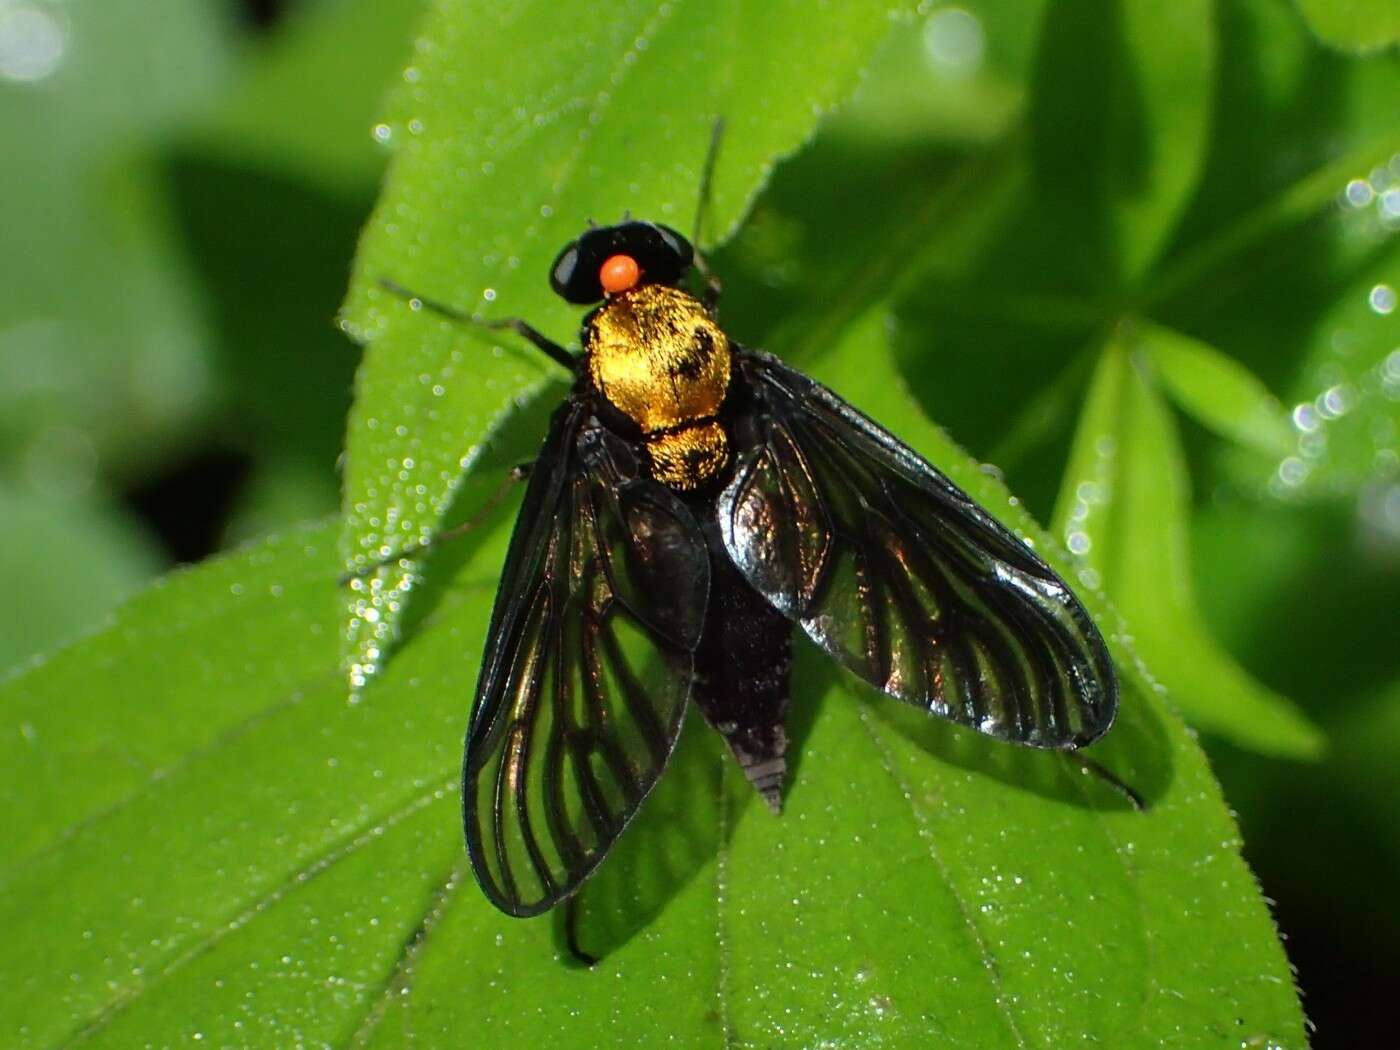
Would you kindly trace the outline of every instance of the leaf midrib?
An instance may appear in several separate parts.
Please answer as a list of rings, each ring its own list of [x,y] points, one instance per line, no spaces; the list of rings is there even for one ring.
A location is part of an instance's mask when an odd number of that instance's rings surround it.
[[[970,943],[979,956],[990,983],[993,999],[1017,1047],[1027,1050],[1027,1043],[1005,998],[1005,991],[997,961],[976,923],[968,906],[938,852],[927,814],[923,812],[915,798],[912,788],[897,772],[893,754],[872,724],[870,711],[864,703],[857,701],[857,717],[881,758],[880,766],[894,783],[897,792],[907,801],[919,839],[925,847],[928,858],[956,905]]]
[[[81,1043],[98,1034],[145,994],[161,985],[214,948],[228,936],[246,927],[249,923],[281,902],[293,891],[319,878],[391,829],[429,805],[456,791],[456,776],[446,781],[439,781],[434,787],[416,792],[405,802],[394,807],[381,819],[368,821],[352,833],[345,836],[287,877],[272,886],[254,902],[215,924],[167,962],[153,977],[143,979],[127,991],[116,994],[61,1040],[66,1044]]]
[[[347,1048],[368,1046],[378,1028],[391,1008],[395,996],[411,996],[416,964],[428,946],[437,927],[456,902],[462,885],[469,877],[469,868],[459,858],[452,863],[446,876],[437,880],[435,891],[429,894],[415,920],[409,935],[403,942],[394,964],[385,975],[375,995],[367,998],[365,1011],[355,1027],[343,1044]]]

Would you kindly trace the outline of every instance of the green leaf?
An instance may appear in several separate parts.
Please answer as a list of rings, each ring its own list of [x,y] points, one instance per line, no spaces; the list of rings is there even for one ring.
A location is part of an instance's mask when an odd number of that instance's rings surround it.
[[[869,147],[897,143],[926,149],[929,143],[986,143],[1004,134],[1009,123],[1018,117],[1024,102],[1026,75],[1036,37],[1032,29],[1040,23],[1049,0],[1020,0],[1012,4],[975,0],[967,3],[937,5],[916,32],[896,33],[876,57],[848,106],[843,107],[838,121],[852,138]]]
[[[1254,681],[1216,642],[1203,625],[1191,584],[1188,526],[1189,492],[1178,436],[1167,409],[1149,378],[1140,336],[1125,323],[1103,348],[1064,476],[1053,529],[1122,613],[1137,650],[1193,725],[1247,748],[1294,758],[1316,757],[1323,746],[1321,735],[1290,702]]]
[[[1142,351],[1148,356],[1166,391],[1182,409],[1222,437],[1268,456],[1281,457],[1292,449],[1293,432],[1280,402],[1254,375],[1215,348],[1176,331],[1145,323],[1139,330]]]
[[[515,339],[490,338],[414,312],[377,286],[383,276],[466,310],[521,317],[567,343],[578,315],[550,294],[544,277],[555,253],[593,218],[610,222],[627,210],[688,229],[696,202],[699,171],[715,117],[726,120],[725,146],[716,174],[708,244],[733,226],[776,158],[795,149],[810,135],[819,115],[847,95],[896,14],[914,5],[843,0],[816,8],[793,0],[756,7],[732,2],[702,5],[648,0],[602,8],[529,2],[494,11],[453,0],[438,5],[419,38],[415,73],[399,92],[383,129],[397,151],[384,194],[364,235],[345,315],[348,328],[368,343],[347,435],[345,556],[360,567],[433,534],[489,426],[518,391],[558,371]],[[352,597],[347,631],[352,680],[367,678],[379,664],[410,581],[401,574],[386,574]]]
[[[1210,312],[1221,312],[1220,292],[1239,294],[1249,273],[1239,269],[1243,260],[1253,261],[1250,256],[1278,252],[1277,236],[1317,218],[1325,206],[1336,201],[1354,178],[1378,170],[1400,150],[1400,136],[1387,129],[1386,133],[1369,138],[1347,154],[1310,171],[1279,192],[1215,230],[1165,267],[1148,291],[1147,300],[1153,304],[1189,293],[1199,299],[1204,293],[1204,304]],[[1373,241],[1377,232],[1388,231],[1379,223],[1362,242]],[[1309,291],[1330,295],[1335,289],[1326,285]],[[1216,272],[1233,268],[1224,278]],[[1295,245],[1290,255],[1303,255]],[[1278,288],[1270,285],[1269,291],[1277,296]],[[1352,240],[1350,233],[1337,240]],[[1375,195],[1377,206],[1384,203]]]
[[[1247,0],[1218,9],[1220,87],[1205,171],[1169,251],[1136,293],[1156,323],[1218,347],[1276,391],[1291,391],[1310,402],[1332,383],[1300,384],[1294,372],[1314,344],[1322,349],[1337,331],[1329,321],[1338,297],[1360,304],[1379,278],[1360,288],[1365,271],[1375,269],[1399,194],[1388,167],[1400,144],[1388,115],[1400,102],[1400,78],[1393,63],[1349,61],[1316,46],[1293,11],[1266,0]],[[1114,324],[1124,309],[1122,293],[1093,288],[1103,273],[1083,273],[1074,261],[1086,229],[1080,215],[1047,206],[1044,194],[1031,184],[1012,194],[969,258],[937,247],[927,275],[912,283],[898,314],[900,356],[924,408],[974,451],[1006,468],[1018,491],[1037,508],[1051,506],[1072,419],[1066,408],[1077,397],[1080,350]],[[1092,165],[1066,153],[1059,188],[1086,208],[1098,207]],[[1343,371],[1376,387],[1379,375],[1345,360]],[[1229,459],[1245,465],[1247,484],[1257,483],[1257,457]],[[1384,479],[1385,449],[1374,447],[1375,478]],[[1118,131],[1130,140],[1148,134],[1131,121]],[[1111,16],[1116,5],[1099,5],[1085,17]],[[991,194],[979,191],[970,204],[985,207]],[[1363,451],[1362,442],[1344,441],[1335,447]],[[1353,192],[1365,207],[1346,203]],[[1342,107],[1340,99],[1368,100]],[[1385,441],[1385,423],[1373,433]]]
[[[1322,40],[1332,46],[1349,51],[1367,52],[1393,44],[1400,39],[1400,5],[1393,0],[1296,0],[1299,9],[1312,31]]]
[[[1030,120],[1035,166],[1046,206],[1057,210],[1066,262],[1090,288],[1135,286],[1161,253],[1195,189],[1207,151],[1216,76],[1215,4],[1209,0],[1161,4],[1131,0],[1066,0],[1051,7],[1042,34]]]
[[[1320,46],[1289,6],[1268,0],[1243,0],[1220,7],[1221,80],[1208,166],[1171,255],[1147,291],[1148,300],[1171,311],[1155,318],[1221,347],[1280,390],[1296,363],[1295,345],[1316,323],[1318,306],[1331,301],[1356,264],[1372,248],[1375,236],[1358,236],[1359,217],[1370,216],[1376,232],[1384,232],[1386,168],[1400,147],[1400,136],[1390,115],[1400,104],[1400,70],[1394,62],[1354,60]],[[1371,190],[1367,208],[1348,203],[1348,190]]]
[[[1358,494],[1371,485],[1385,486],[1400,478],[1400,342],[1397,338],[1396,314],[1400,309],[1400,236],[1388,231],[1368,261],[1337,292],[1305,339],[1306,356],[1290,392],[1296,429],[1292,452],[1279,466],[1273,491],[1282,496],[1315,498]],[[1355,225],[1368,226],[1375,222],[1372,215],[1347,216]]]
[[[356,951],[354,936],[395,929],[394,912],[412,904],[411,882],[433,868],[428,853],[397,843],[414,861],[388,896],[364,893],[380,876],[362,869],[343,892],[360,912],[337,909],[321,930],[295,893],[280,912],[274,905],[304,878],[320,904],[342,875],[340,867],[324,885],[310,879],[342,849],[364,864],[351,832],[375,809],[417,811],[416,799],[444,786],[448,743],[435,769],[430,750],[395,758],[396,742],[422,741],[395,707],[347,708],[336,664],[334,529],[328,526],[180,576],[132,604],[111,629],[7,687],[2,702],[23,733],[5,737],[6,801],[44,799],[21,815],[3,883],[12,894],[5,918],[30,944],[14,948],[5,966],[24,958],[36,979],[5,990],[4,1015],[30,1046],[54,1045],[93,1025],[102,1029],[151,988],[168,992],[165,1036],[148,1035],[157,1042],[184,1041],[209,1024],[213,1045],[258,1042],[257,1026],[275,1026],[283,1033],[317,1033],[316,1021],[359,985],[354,965],[336,966]],[[247,947],[235,932],[264,910],[273,922],[248,924],[253,933],[275,930],[275,944],[246,964],[261,985],[248,1032],[233,1002],[211,1016],[217,994],[192,963],[214,958],[235,984],[238,973],[222,946]],[[312,923],[307,933],[334,963],[319,982],[293,964],[292,916]],[[422,730],[458,735],[453,723]]]
[[[1375,488],[1376,502],[1359,510],[1352,501],[1293,502],[1220,498],[1196,507],[1192,522],[1194,582],[1210,629],[1255,675],[1275,688],[1286,688],[1323,729],[1345,717],[1353,705],[1365,704],[1378,686],[1397,676],[1392,621],[1400,580],[1395,519],[1386,515],[1385,486]]]
[[[0,267],[0,455],[19,454],[37,432],[54,423],[76,430],[90,443],[102,464],[147,471],[169,445],[172,432],[186,426],[211,399],[211,380],[196,292],[187,276],[156,168],[145,155],[176,126],[203,110],[222,82],[229,63],[220,2],[201,0],[162,7],[137,0],[80,0],[64,4],[4,5],[5,19],[34,18],[50,33],[51,59],[33,67],[23,82],[0,79],[0,140],[6,144],[0,171],[0,228],[5,232]]]
[[[0,482],[0,516],[6,536],[5,579],[11,594],[24,596],[21,609],[12,607],[0,631],[0,674],[31,655],[70,641],[80,633],[96,626],[119,601],[151,579],[163,563],[151,539],[110,501],[90,496],[62,498],[42,497],[26,489]]]
[[[0,797],[21,823],[3,877],[0,1008],[30,1046],[57,1045],[77,1033],[98,1047],[149,1043],[401,1045],[406,1031],[431,1045],[453,1045],[475,1032],[498,1041],[621,1044],[924,1045],[930,1037],[966,1046],[1263,1042],[1301,1046],[1302,1024],[1285,960],[1201,751],[1113,641],[1126,686],[1120,720],[1094,755],[1152,800],[1141,814],[1063,755],[1008,748],[876,696],[804,646],[794,680],[796,769],[782,818],[762,807],[703,723],[688,725],[674,766],[582,899],[581,936],[606,956],[592,971],[568,962],[558,916],[515,921],[490,908],[464,869],[455,786],[471,676],[510,512],[502,509],[486,529],[435,555],[403,647],[357,703],[346,703],[336,658],[338,562],[332,522],[181,574],[126,607],[109,630],[0,688],[0,707],[26,730],[0,752]],[[892,367],[875,310],[816,363],[817,373],[896,428],[1065,569],[1067,564],[998,484],[922,418]],[[514,452],[503,444],[483,456],[483,474]],[[1111,622],[1100,598],[1086,594],[1096,615]]]
[[[411,33],[425,6],[420,2],[383,3],[379,0],[321,1],[292,7],[275,28],[271,42],[258,44],[239,80],[217,111],[192,134],[192,144],[208,155],[242,165],[296,175],[320,187],[356,192],[372,187],[382,170],[386,154],[373,136],[374,116],[389,85],[403,81],[405,66],[411,67]]]
[[[1321,951],[1294,956],[1303,987],[1330,980],[1335,959],[1348,988],[1364,988],[1366,967],[1391,959],[1400,940],[1400,914],[1388,906],[1386,873],[1400,861],[1400,783],[1391,771],[1400,741],[1400,686],[1394,641],[1394,614],[1400,587],[1396,523],[1346,500],[1307,502],[1245,501],[1224,496],[1198,507],[1193,523],[1197,587],[1213,628],[1259,677],[1290,692],[1327,733],[1328,749],[1323,762],[1304,765],[1273,762],[1226,747],[1215,748],[1211,762],[1244,829],[1251,863],[1271,897],[1279,901],[1279,922],[1292,938],[1322,943]],[[1345,1032],[1354,999],[1325,1006],[1312,997],[1308,1013],[1323,1030]]]

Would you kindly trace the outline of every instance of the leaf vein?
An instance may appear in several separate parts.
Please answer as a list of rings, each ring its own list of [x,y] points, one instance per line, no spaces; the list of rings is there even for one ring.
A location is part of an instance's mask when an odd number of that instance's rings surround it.
[[[731,992],[730,971],[730,947],[726,933],[725,918],[727,907],[729,850],[728,843],[729,820],[728,801],[725,785],[725,765],[722,761],[717,768],[718,806],[718,833],[715,886],[716,900],[715,918],[718,961],[717,1006],[721,1030],[722,1046],[727,1050],[734,1046],[729,1000]]]
[[[427,947],[430,937],[454,900],[466,876],[465,867],[457,860],[424,902],[424,906],[408,935],[402,943],[397,957],[345,1046],[362,1048],[367,1046],[393,1003],[411,997],[416,964]]]
[[[1084,800],[1094,822],[1110,845],[1124,872],[1125,880],[1133,889],[1132,897],[1139,916],[1146,958],[1145,965],[1147,980],[1147,989],[1140,1005],[1140,1023],[1137,1030],[1146,1031],[1146,1022],[1149,1003],[1161,992],[1155,962],[1156,948],[1155,937],[1149,923],[1143,897],[1137,890],[1137,877],[1129,854],[1111,830],[1103,814],[1090,798],[1081,778],[1070,775],[1076,791]],[[1067,765],[1074,761],[1070,756],[1066,756]]]
[[[8,871],[0,872],[0,892],[33,867],[61,850],[77,835],[121,814],[147,796],[158,784],[178,776],[302,701],[303,697],[327,682],[341,677],[343,672],[337,669],[302,679],[284,695],[272,698],[270,703],[217,735],[205,745],[187,753],[171,764],[148,768],[147,778],[125,797],[63,828],[52,842],[26,857]],[[422,630],[428,630],[444,617],[459,609],[473,592],[495,586],[496,580],[467,580],[445,589],[441,604],[421,625]]]
[[[1028,1044],[1017,1026],[1013,1013],[1005,1001],[1001,976],[989,946],[978,927],[966,902],[957,888],[937,848],[927,816],[916,802],[911,787],[897,771],[893,755],[871,721],[871,715],[865,704],[859,704],[857,713],[860,720],[880,754],[882,767],[894,782],[901,795],[908,802],[921,839],[925,842],[929,857],[952,897],[974,945],[980,955],[993,989],[993,998],[1017,1046],[1025,1050]]]
[[[227,936],[237,931],[282,901],[293,890],[322,875],[384,833],[456,789],[456,777],[416,796],[375,823],[330,849],[282,880],[261,897],[228,920],[213,927],[165,964],[154,976],[118,993],[62,1041],[65,1045],[81,1043],[98,1034],[142,995],[161,984],[217,946]]]

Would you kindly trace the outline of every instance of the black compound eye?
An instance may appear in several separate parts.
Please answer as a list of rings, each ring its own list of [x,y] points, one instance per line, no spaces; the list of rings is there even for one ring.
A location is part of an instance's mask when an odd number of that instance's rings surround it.
[[[693,263],[693,249],[689,242],[674,229],[650,222],[635,221],[590,230],[564,248],[554,262],[550,277],[552,289],[567,301],[577,304],[590,304],[602,300],[605,295],[600,276],[602,265],[610,258],[617,255],[629,256],[637,262],[643,282],[667,285],[677,285]]]
[[[578,300],[570,293],[580,282],[576,281],[579,274],[579,253],[578,242],[574,242],[566,246],[556,259],[551,269],[550,282],[554,291],[569,301],[573,302],[593,300]],[[599,288],[601,299],[601,284]]]

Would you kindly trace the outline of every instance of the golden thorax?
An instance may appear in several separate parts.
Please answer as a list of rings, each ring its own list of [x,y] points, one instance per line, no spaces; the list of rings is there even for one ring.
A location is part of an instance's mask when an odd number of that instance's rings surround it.
[[[728,461],[727,436],[715,419],[730,384],[731,358],[727,338],[699,301],[680,290],[662,285],[645,285],[610,300],[591,318],[587,343],[587,366],[594,385],[616,408],[635,421],[647,439],[654,477],[677,489],[694,489],[715,475]]]

